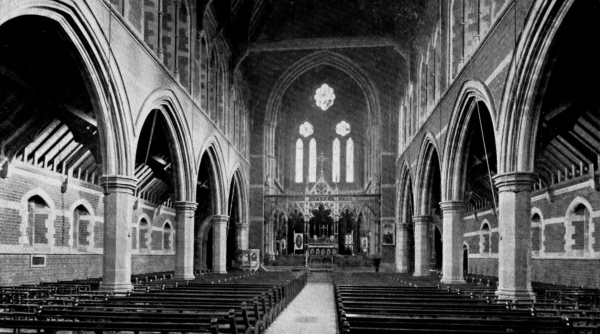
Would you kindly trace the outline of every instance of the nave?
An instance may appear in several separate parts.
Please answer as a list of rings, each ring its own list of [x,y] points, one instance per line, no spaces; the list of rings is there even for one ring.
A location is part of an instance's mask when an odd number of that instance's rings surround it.
[[[1,288],[0,329],[19,333],[93,332],[98,333],[130,332],[135,333],[245,333],[249,334],[306,333],[383,333],[390,332],[413,333],[433,332],[442,333],[597,333],[600,328],[600,289],[534,283],[535,299],[514,301],[500,298],[495,294],[496,277],[471,275],[467,277],[467,284],[453,285],[440,283],[439,272],[433,272],[428,278],[402,274],[366,272],[337,272],[319,271],[240,272],[227,274],[198,273],[196,280],[174,280],[172,271],[132,276],[133,290],[123,294],[98,291],[100,279],[48,282]]]

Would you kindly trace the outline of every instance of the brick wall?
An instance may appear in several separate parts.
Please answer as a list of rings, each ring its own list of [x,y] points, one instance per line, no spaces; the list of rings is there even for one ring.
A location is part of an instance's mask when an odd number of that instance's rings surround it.
[[[42,281],[48,281],[67,280],[92,277],[100,277],[102,270],[102,255],[90,254],[66,254],[46,255],[46,267],[36,268],[30,268],[30,254],[0,254],[0,285],[38,284]]]

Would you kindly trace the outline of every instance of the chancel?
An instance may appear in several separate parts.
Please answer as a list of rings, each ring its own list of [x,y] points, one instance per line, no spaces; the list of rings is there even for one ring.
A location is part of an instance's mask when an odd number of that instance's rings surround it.
[[[597,333],[600,314],[600,107],[600,47],[600,1],[585,0],[1,0],[0,11],[0,329],[7,332],[316,333],[442,332],[477,333]]]

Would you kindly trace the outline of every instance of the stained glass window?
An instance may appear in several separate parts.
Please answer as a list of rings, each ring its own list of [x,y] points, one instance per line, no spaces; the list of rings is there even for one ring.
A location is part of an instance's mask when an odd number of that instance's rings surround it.
[[[336,125],[336,133],[342,137],[350,133],[350,126],[346,121],[342,121]]]
[[[324,111],[333,105],[335,98],[334,89],[324,83],[321,87],[317,89],[314,98],[318,107],[320,107]]]
[[[308,122],[304,122],[299,128],[299,132],[303,137],[307,137],[313,134],[314,130],[312,124]]]
[[[310,141],[309,146],[309,182],[316,182],[317,157],[316,148],[316,141],[313,137]]]
[[[338,138],[335,138],[333,142],[333,151],[332,149],[333,154],[332,161],[332,181],[335,182],[339,182],[340,180],[340,142]]]
[[[296,154],[295,175],[295,183],[299,183],[303,182],[303,141],[299,138],[296,143]]]
[[[350,183],[355,181],[354,180],[354,144],[352,138],[348,138],[346,145],[346,182]]]

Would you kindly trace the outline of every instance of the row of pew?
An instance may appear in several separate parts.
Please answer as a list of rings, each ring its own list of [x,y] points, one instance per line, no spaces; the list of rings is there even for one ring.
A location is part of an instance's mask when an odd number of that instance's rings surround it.
[[[81,280],[66,282],[43,283],[35,286],[12,287],[7,293],[28,293],[26,298],[8,297],[0,306],[0,328],[11,330],[15,333],[31,331],[54,333],[61,331],[87,331],[97,333],[111,332],[188,333],[232,333],[261,334],[306,285],[306,274],[294,273],[241,272],[225,275],[205,274],[192,281],[179,281],[158,275],[156,279],[144,279],[125,294],[107,294],[97,290],[96,282]]]
[[[587,303],[584,309],[595,316],[589,317],[580,316],[572,317],[576,304],[569,301],[542,298],[516,302],[498,299],[495,294],[495,288],[487,285],[465,284],[450,286],[440,284],[439,277],[417,278],[408,275],[394,274],[356,273],[352,275],[334,275],[334,286],[340,333],[385,333],[389,332],[408,333],[438,332],[451,333],[599,333],[597,307]],[[573,293],[573,289],[560,292],[567,295]]]

